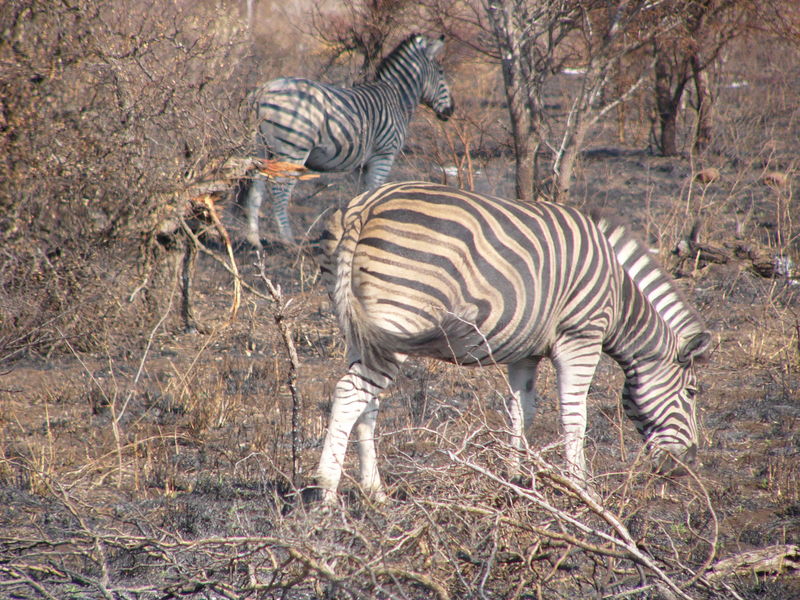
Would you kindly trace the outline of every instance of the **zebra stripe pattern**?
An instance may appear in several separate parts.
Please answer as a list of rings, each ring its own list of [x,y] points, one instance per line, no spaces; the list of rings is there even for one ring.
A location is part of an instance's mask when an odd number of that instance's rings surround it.
[[[417,105],[421,103],[431,108],[440,119],[447,120],[454,110],[454,104],[441,66],[436,59],[444,44],[443,38],[430,39],[420,35],[412,35],[401,43],[379,64],[375,81],[349,88],[338,87],[300,78],[280,78],[266,84],[254,95],[259,125],[257,141],[259,155],[325,172],[361,171],[361,189],[373,189],[386,180],[397,154],[403,146],[408,125]],[[268,182],[259,176],[251,183],[244,204],[248,225],[247,240],[256,247],[261,247],[258,220],[261,203],[269,185],[275,217],[283,242],[294,241],[287,210],[295,178],[281,178]]]
[[[336,386],[329,424],[316,477],[326,502],[334,502],[350,433],[355,426],[359,445],[361,484],[368,493],[384,496],[376,462],[374,435],[380,393],[390,385],[408,354],[428,356],[463,365],[507,364],[512,393],[508,405],[513,443],[520,449],[536,409],[535,379],[540,358],[547,357],[555,364],[567,466],[572,477],[584,482],[587,474],[583,450],[589,386],[603,350],[615,359],[626,373],[623,404],[655,456],[693,457],[697,444],[695,359],[704,353],[711,339],[698,314],[681,299],[670,279],[647,255],[644,247],[605,220],[599,226],[573,208],[545,202],[523,203],[485,196],[431,183],[411,182],[386,185],[357,197],[331,217],[322,239],[323,276],[334,285],[333,295],[337,316],[347,342],[349,370]]]

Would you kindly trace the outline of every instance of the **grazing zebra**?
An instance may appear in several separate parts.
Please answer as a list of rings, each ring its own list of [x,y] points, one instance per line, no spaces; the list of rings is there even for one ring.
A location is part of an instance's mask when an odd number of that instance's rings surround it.
[[[443,38],[433,40],[420,35],[412,35],[399,44],[378,66],[375,81],[350,88],[343,88],[298,78],[280,78],[266,84],[254,94],[258,121],[258,153],[261,158],[272,158],[326,172],[361,170],[362,189],[372,189],[385,181],[397,154],[403,146],[408,124],[417,105],[422,103],[430,107],[441,120],[447,120],[454,110],[454,104],[441,66],[435,58],[444,45]],[[274,214],[283,242],[293,241],[287,210],[295,178],[282,178],[270,182]],[[252,182],[244,203],[248,224],[247,240],[256,247],[260,247],[258,220],[260,206],[266,191],[266,182],[260,176]]]
[[[668,276],[654,263],[643,246],[628,236],[623,228],[598,217],[599,226],[573,208],[545,202],[525,203],[484,196],[436,184],[412,182],[389,184],[359,196],[333,215],[322,238],[323,277],[336,282],[332,298],[348,347],[349,372],[336,385],[329,426],[316,476],[326,503],[335,499],[350,430],[355,426],[359,445],[361,485],[369,492],[383,496],[373,440],[380,393],[393,381],[407,354],[433,357],[464,365],[507,364],[512,395],[509,404],[513,441],[519,449],[536,409],[535,377],[540,359],[547,355],[556,368],[567,468],[574,479],[585,482],[586,470],[583,449],[587,410],[587,393],[602,351],[618,361],[626,377],[622,403],[656,460],[694,456],[698,437],[695,412],[696,378],[693,363],[709,346],[710,336],[697,312],[683,301]]]

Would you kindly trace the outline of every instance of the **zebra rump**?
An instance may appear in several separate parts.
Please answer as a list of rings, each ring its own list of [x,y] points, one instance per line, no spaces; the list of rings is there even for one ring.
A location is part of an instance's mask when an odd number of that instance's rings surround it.
[[[431,183],[411,182],[386,185],[357,197],[330,219],[323,240],[323,278],[333,286],[334,307],[348,346],[349,371],[337,384],[329,425],[316,478],[328,502],[335,498],[347,441],[354,425],[358,434],[362,487],[380,496],[383,492],[375,461],[374,432],[380,393],[393,381],[406,355],[428,356],[463,365],[508,364],[512,394],[509,403],[513,444],[521,449],[536,407],[535,378],[540,358],[549,357],[556,369],[567,466],[574,479],[585,481],[587,474],[583,449],[586,424],[586,397],[602,351],[618,361],[626,376],[622,404],[655,457],[693,458],[697,443],[695,360],[704,353],[711,339],[698,313],[683,299],[668,276],[623,227],[598,217],[598,224],[571,207],[544,202],[524,203],[494,198]]]

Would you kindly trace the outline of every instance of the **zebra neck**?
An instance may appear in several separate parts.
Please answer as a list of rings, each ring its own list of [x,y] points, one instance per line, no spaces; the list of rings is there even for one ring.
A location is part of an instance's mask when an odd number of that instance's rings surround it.
[[[625,373],[629,383],[635,384],[641,374],[645,372],[651,373],[654,368],[672,361],[677,351],[677,336],[658,312],[638,288],[627,274],[623,280],[620,316],[616,325],[604,346],[604,351],[616,360]]]
[[[397,60],[391,61],[382,66],[377,76],[377,82],[389,85],[398,91],[402,104],[409,114],[414,111],[422,96],[422,74],[413,59],[402,61],[400,56]]]
[[[705,329],[703,320],[695,308],[686,302],[674,282],[654,260],[650,253],[649,248],[630,235],[625,225],[599,214],[594,214],[593,218],[612,246],[621,265],[646,297],[648,302],[656,309],[672,331],[684,342]]]

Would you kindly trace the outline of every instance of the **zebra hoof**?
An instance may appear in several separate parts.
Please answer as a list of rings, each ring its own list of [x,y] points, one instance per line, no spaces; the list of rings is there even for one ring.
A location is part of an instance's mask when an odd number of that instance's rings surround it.
[[[256,232],[249,232],[246,236],[246,240],[254,250],[262,250],[263,248],[260,238],[259,234]]]
[[[384,505],[388,503],[389,497],[382,489],[369,492],[369,496],[372,502],[377,505]]]
[[[283,229],[280,233],[280,243],[285,246],[289,247],[296,246],[297,243],[293,234],[291,231],[283,231]]]
[[[313,505],[319,505],[331,507],[339,504],[337,491],[322,486],[318,484],[313,484],[304,488],[301,492],[302,502]]]

